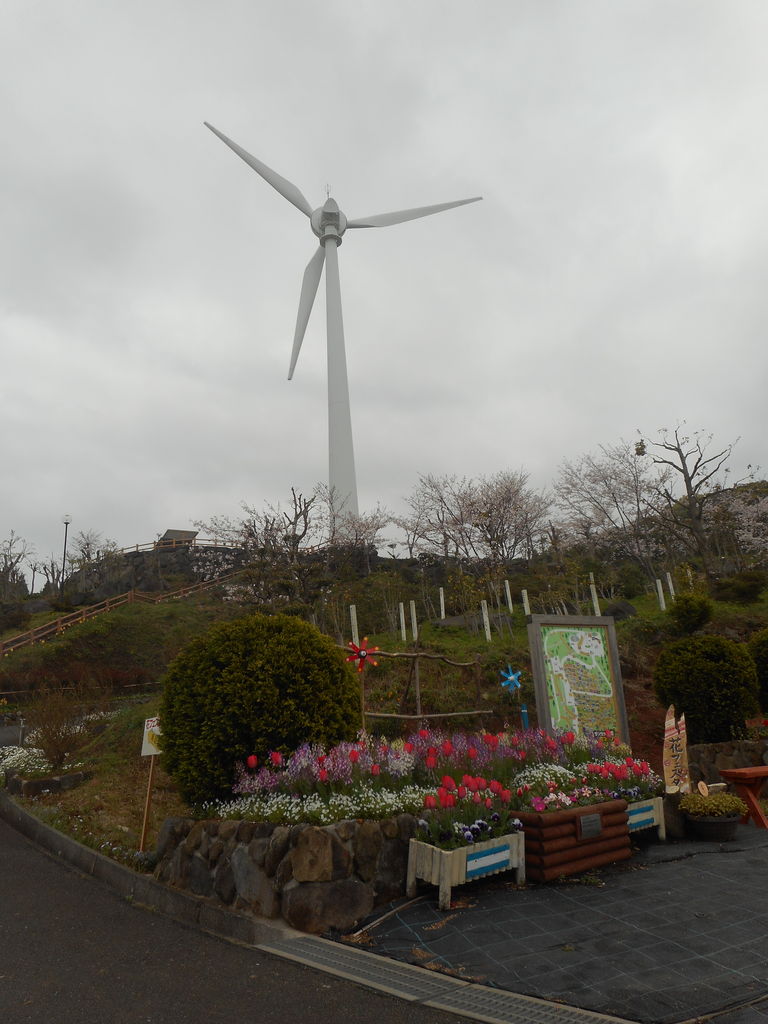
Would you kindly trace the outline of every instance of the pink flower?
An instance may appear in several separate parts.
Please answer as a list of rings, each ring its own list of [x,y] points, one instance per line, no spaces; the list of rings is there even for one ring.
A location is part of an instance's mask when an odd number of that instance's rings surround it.
[[[248,768],[252,770],[256,768],[258,763],[258,759],[256,755],[252,754],[247,757],[246,762]]]

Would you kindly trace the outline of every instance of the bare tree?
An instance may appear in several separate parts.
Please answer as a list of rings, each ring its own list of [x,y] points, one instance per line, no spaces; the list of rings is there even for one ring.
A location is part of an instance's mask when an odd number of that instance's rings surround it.
[[[622,439],[617,445],[600,447],[597,455],[587,454],[573,462],[563,461],[554,485],[555,502],[566,518],[562,527],[595,554],[598,547],[612,549],[618,556],[636,562],[651,581],[657,574],[655,559],[657,552],[653,535],[654,519],[654,496],[667,485],[671,470],[657,470],[637,457],[635,447]]]
[[[10,602],[27,596],[27,585],[21,566],[30,553],[26,541],[11,530],[9,537],[0,543],[0,601]]]
[[[706,514],[709,505],[724,488],[730,469],[727,465],[737,440],[711,452],[713,435],[699,430],[689,434],[685,432],[685,424],[680,424],[672,431],[661,429],[658,441],[650,441],[642,437],[635,447],[638,459],[648,456],[654,464],[664,471],[655,490],[651,504],[654,511],[666,528],[700,558],[703,571],[708,579],[712,579],[713,569],[712,547],[707,529]],[[736,487],[752,477],[751,466],[747,466],[748,474],[732,486]]]
[[[517,472],[505,471],[475,480],[453,476],[420,475],[418,485],[407,500],[412,514],[395,521],[407,532],[409,551],[419,550],[462,562],[487,561],[500,566],[521,555],[529,558],[545,528],[544,522],[548,505],[547,498],[527,487],[528,475],[521,470]]]

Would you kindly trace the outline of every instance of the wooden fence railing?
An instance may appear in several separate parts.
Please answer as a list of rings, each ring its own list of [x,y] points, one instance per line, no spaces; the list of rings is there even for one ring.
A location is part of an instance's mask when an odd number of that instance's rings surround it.
[[[127,604],[138,602],[156,604],[175,599],[180,599],[191,596],[233,579],[245,570],[239,569],[218,577],[164,593],[149,593],[132,590],[78,610],[50,621],[0,643],[0,658],[13,651],[61,633],[68,628]]]

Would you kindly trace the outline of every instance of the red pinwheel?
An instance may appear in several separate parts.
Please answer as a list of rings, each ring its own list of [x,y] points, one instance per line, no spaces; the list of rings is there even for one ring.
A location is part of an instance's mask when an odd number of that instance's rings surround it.
[[[352,649],[353,653],[346,657],[346,661],[351,662],[357,662],[357,671],[362,672],[367,661],[377,667],[378,662],[369,656],[380,649],[376,646],[367,648],[368,640],[366,636],[359,647],[353,642],[349,642],[348,646]]]

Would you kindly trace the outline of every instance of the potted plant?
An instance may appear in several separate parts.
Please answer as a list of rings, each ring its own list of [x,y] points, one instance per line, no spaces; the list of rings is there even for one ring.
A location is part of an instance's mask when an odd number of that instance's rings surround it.
[[[700,839],[717,842],[732,841],[735,837],[736,829],[741,817],[747,813],[746,803],[737,796],[728,792],[707,793],[695,792],[684,795],[680,801],[679,808],[685,815],[692,833]]]

